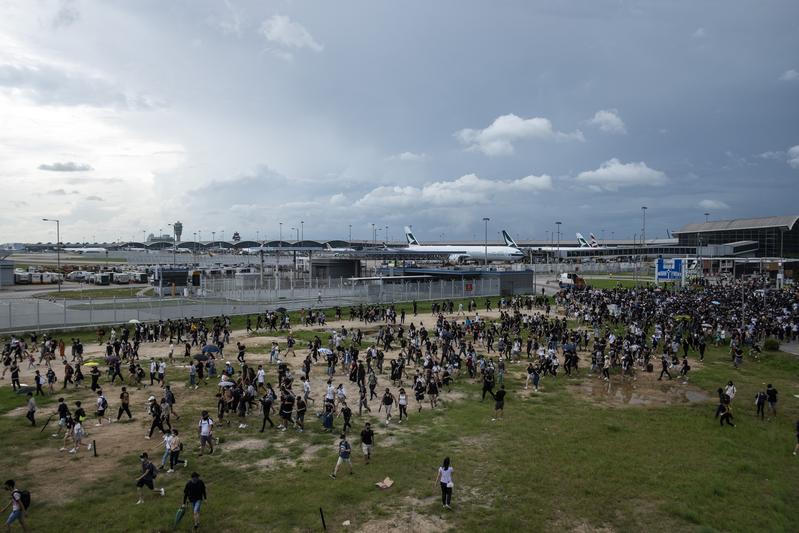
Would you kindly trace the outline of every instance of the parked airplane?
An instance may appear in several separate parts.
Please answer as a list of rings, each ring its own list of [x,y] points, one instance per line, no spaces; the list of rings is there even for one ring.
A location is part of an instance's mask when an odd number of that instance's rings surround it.
[[[491,245],[486,247],[482,245],[421,245],[415,237],[409,227],[405,227],[405,231],[408,247],[403,249],[394,249],[393,251],[417,254],[444,255],[448,256],[449,261],[453,263],[462,263],[468,261],[516,261],[524,259],[525,254],[516,244],[506,231],[502,231],[505,242],[504,246]]]
[[[108,250],[105,248],[86,247],[84,248],[63,248],[67,252],[80,254],[93,253],[106,253]]]
[[[532,251],[542,252],[575,251],[589,249],[596,249],[594,250],[604,249],[605,247],[599,245],[595,237],[591,232],[590,236],[591,240],[590,244],[579,231],[576,235],[577,241],[579,246],[553,246],[531,247]]]

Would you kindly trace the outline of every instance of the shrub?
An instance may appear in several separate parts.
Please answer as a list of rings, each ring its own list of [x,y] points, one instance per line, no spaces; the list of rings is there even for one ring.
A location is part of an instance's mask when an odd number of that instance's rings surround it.
[[[769,338],[764,341],[764,350],[767,351],[778,351],[779,349],[779,342],[777,339],[773,338]]]

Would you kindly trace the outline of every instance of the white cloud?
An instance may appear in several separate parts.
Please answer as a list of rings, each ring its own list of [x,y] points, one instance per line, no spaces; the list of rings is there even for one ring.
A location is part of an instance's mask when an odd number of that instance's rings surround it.
[[[425,153],[416,153],[407,151],[401,153],[390,156],[387,160],[394,160],[415,162],[424,160],[427,157]]]
[[[781,151],[767,151],[759,154],[758,153],[758,157],[762,159],[773,160],[781,160],[785,157],[785,152]]]
[[[796,145],[787,150],[787,162],[792,168],[799,169],[799,145]]]
[[[698,203],[698,207],[705,209],[710,209],[723,210],[730,209],[729,205],[723,201],[717,200],[704,199]]]
[[[490,203],[497,195],[513,193],[534,193],[553,189],[552,178],[548,175],[535,176],[531,175],[514,180],[490,180],[481,178],[473,174],[468,174],[454,180],[433,182],[420,187],[408,186],[382,186],[374,189],[365,195],[354,204],[358,207],[456,207]]]
[[[704,27],[698,27],[692,35],[693,39],[701,39],[705,37],[706,37],[706,33],[707,33]]]
[[[799,71],[792,69],[788,69],[778,78],[782,81],[799,81]]]
[[[338,193],[331,196],[329,200],[329,204],[337,206],[346,205],[348,202],[346,195],[342,193]]]
[[[38,166],[38,170],[61,172],[81,172],[94,170],[91,165],[84,163],[77,163],[70,161],[65,162],[57,162],[50,164],[42,164]]]
[[[603,163],[598,169],[582,172],[576,177],[576,181],[590,187],[594,190],[616,191],[621,188],[635,186],[662,186],[668,182],[668,177],[663,172],[650,168],[643,162],[622,163],[618,159],[614,158]]]
[[[608,133],[619,134],[626,134],[626,129],[625,124],[619,116],[616,109],[598,110],[592,119],[588,123],[599,128],[601,130]]]
[[[88,201],[95,201],[102,202],[103,200],[102,198],[96,195],[91,195],[85,198]]]
[[[462,129],[455,133],[455,137],[470,150],[478,150],[486,155],[493,156],[509,155],[514,152],[513,142],[528,139],[567,141],[584,141],[584,137],[580,129],[570,133],[556,131],[549,119],[538,117],[524,119],[514,114],[507,114],[496,118],[493,123],[484,129]]]
[[[289,17],[282,15],[273,15],[265,20],[262,24],[260,31],[268,41],[286,49],[300,49],[307,48],[316,52],[321,52],[325,47],[316,40],[305,27],[298,23],[293,21]]]

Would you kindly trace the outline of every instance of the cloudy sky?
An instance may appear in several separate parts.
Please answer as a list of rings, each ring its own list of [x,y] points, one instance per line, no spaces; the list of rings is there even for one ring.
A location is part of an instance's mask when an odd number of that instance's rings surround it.
[[[0,177],[5,207],[0,213],[0,241],[55,241],[55,229],[41,217],[62,219],[62,241],[137,239],[181,219],[186,240],[195,232],[276,238],[280,221],[287,239],[303,219],[306,239],[347,238],[350,223],[354,238],[371,238],[372,222],[397,239],[403,225],[412,224],[420,240],[482,238],[484,216],[490,217],[491,237],[504,227],[518,238],[546,238],[557,219],[567,240],[577,231],[629,238],[641,230],[641,206],[647,205],[647,237],[665,237],[666,231],[705,218],[799,214],[799,1],[705,1],[419,1],[395,2],[368,0],[346,2],[154,0],[150,1],[0,0]]]

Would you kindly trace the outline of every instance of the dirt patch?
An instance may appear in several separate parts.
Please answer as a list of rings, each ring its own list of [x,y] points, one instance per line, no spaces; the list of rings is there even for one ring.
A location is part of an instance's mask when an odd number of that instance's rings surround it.
[[[255,439],[248,438],[248,439],[226,441],[223,446],[224,451],[249,450],[261,450],[265,448],[267,444],[265,440]]]
[[[390,518],[371,521],[361,525],[355,524],[354,531],[362,533],[380,533],[389,532],[404,533],[408,532],[417,533],[429,533],[447,531],[454,529],[446,520],[446,515],[439,516],[420,514],[413,511],[408,511],[398,512]],[[410,509],[416,508],[411,504]]]
[[[707,402],[712,399],[707,393],[692,385],[687,380],[675,379],[668,381],[659,381],[651,375],[640,375],[635,379],[627,377],[623,382],[618,376],[613,376],[610,381],[604,381],[595,376],[585,378],[571,387],[572,392],[582,398],[598,403],[614,406],[645,406],[676,405]]]

